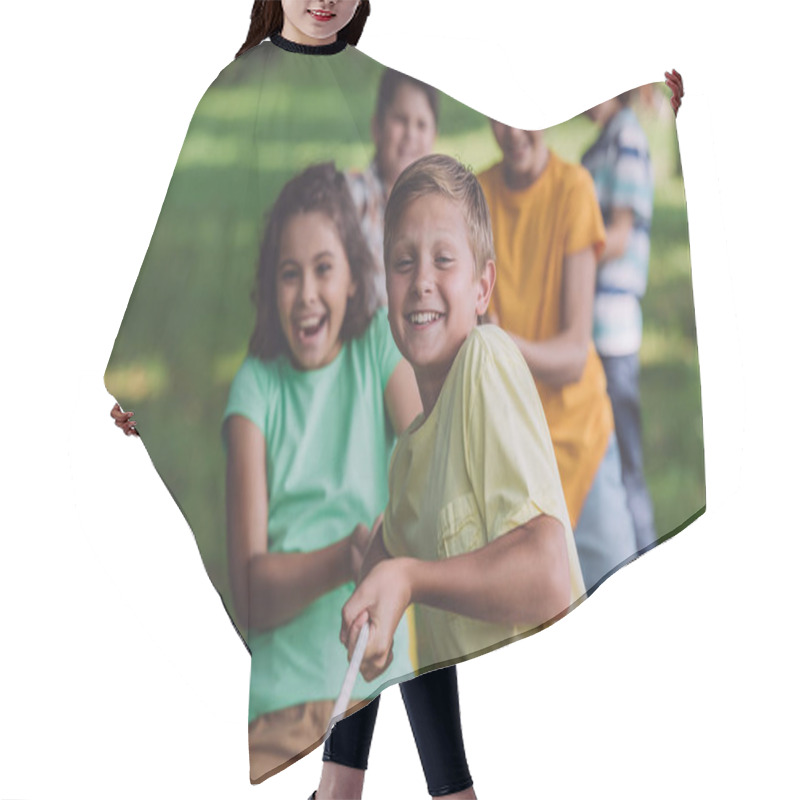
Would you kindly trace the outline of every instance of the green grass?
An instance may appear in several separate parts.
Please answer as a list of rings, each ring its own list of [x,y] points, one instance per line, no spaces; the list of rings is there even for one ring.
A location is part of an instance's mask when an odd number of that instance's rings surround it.
[[[298,74],[289,88],[274,88],[267,77],[262,95],[262,119],[253,118],[261,85],[244,82],[234,68],[206,95],[195,115],[138,281],[112,359],[107,384],[125,407],[134,409],[150,455],[190,523],[213,583],[228,597],[224,545],[224,455],[219,426],[229,385],[245,351],[255,316],[249,299],[264,215],[284,183],[311,161],[334,160],[340,168],[364,168],[370,160],[369,125],[379,73],[362,76],[367,89],[350,97],[351,114],[337,113],[338,99]],[[642,119],[650,139],[657,179],[649,286],[643,308],[645,324],[641,381],[646,469],[660,534],[668,533],[705,503],[702,430],[699,403],[699,381],[685,204],[672,120]],[[443,96],[438,147],[479,171],[498,159],[498,151],[485,118]],[[589,121],[580,116],[548,131],[548,143],[563,157],[576,161],[597,133]]]

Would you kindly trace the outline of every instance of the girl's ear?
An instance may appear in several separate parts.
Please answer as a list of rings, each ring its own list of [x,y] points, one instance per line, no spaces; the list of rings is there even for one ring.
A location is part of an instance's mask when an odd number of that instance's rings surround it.
[[[488,260],[482,272],[478,278],[478,293],[476,305],[476,309],[478,316],[485,314],[488,308],[496,278],[496,266],[494,261]]]
[[[348,299],[353,299],[357,293],[358,289],[358,283],[352,275],[352,271],[350,281],[347,293]]]

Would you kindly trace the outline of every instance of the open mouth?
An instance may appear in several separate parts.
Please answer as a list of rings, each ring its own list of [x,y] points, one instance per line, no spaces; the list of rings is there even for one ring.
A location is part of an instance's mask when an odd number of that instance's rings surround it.
[[[307,11],[314,19],[318,21],[325,22],[329,21],[336,16],[334,13],[317,9],[312,10]]]
[[[294,324],[296,337],[303,346],[314,344],[319,339],[328,318],[327,314],[320,317],[304,319]]]
[[[405,316],[406,320],[411,323],[414,328],[419,329],[425,328],[437,322],[445,316],[443,313],[432,311],[419,311],[410,313]]]

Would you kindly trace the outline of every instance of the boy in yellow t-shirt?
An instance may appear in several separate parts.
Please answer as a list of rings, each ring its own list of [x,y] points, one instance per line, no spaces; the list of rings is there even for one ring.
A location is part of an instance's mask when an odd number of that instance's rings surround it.
[[[495,277],[491,224],[484,196],[474,174],[451,158],[437,155],[423,158],[404,171],[396,183],[386,208],[385,258],[390,327],[399,349],[414,369],[424,411],[399,439],[389,470],[389,501],[382,524],[365,558],[360,585],[343,609],[342,639],[351,653],[362,625],[368,621],[371,632],[361,671],[368,680],[380,675],[391,662],[393,634],[407,606],[416,603],[419,671],[454,663],[536,630],[563,613],[585,594],[579,563],[545,416],[529,371],[513,341],[496,326],[478,326],[478,318],[488,308]]]

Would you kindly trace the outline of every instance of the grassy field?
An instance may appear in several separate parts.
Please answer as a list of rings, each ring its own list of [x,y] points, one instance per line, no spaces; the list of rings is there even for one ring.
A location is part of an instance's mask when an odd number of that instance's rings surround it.
[[[349,113],[336,108],[340,99],[298,74],[293,85],[264,83],[261,118],[255,119],[261,83],[244,81],[234,68],[206,95],[195,115],[110,363],[106,385],[125,407],[134,409],[149,454],[193,530],[212,581],[227,596],[224,536],[224,452],[219,428],[230,383],[244,355],[254,319],[250,296],[263,217],[283,183],[309,163],[333,159],[341,169],[364,168],[370,161],[369,126],[379,74],[376,68],[365,80],[365,90],[349,95]],[[651,115],[642,117],[651,143],[657,179],[649,286],[644,305],[645,334],[641,355],[646,470],[661,536],[670,532],[705,504],[702,431],[699,403],[699,379],[690,268],[686,210],[672,119]],[[443,96],[438,147],[479,171],[497,160],[498,153],[485,118]],[[548,143],[566,159],[578,160],[597,132],[585,118],[577,118],[548,131]]]

